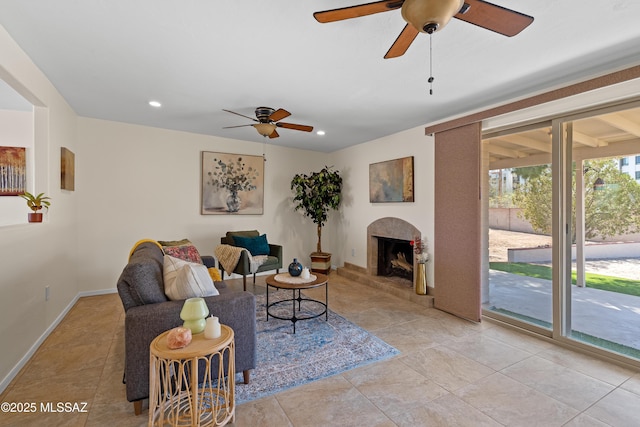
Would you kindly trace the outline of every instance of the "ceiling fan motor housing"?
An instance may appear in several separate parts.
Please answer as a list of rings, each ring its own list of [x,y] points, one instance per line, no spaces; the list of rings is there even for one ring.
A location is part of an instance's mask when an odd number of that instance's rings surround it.
[[[269,117],[275,112],[275,109],[268,107],[258,107],[255,111],[256,116],[259,122],[264,123],[269,123],[270,121]]]
[[[457,14],[462,8],[464,4],[464,0],[405,0],[401,9],[401,13],[404,20],[420,32],[431,34],[442,29],[446,26],[453,16]]]

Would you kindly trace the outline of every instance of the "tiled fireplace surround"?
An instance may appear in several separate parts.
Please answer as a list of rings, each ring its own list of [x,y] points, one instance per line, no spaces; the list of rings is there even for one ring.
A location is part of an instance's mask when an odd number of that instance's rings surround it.
[[[388,278],[377,275],[378,237],[405,240],[409,241],[422,238],[421,232],[413,225],[399,218],[393,217],[385,217],[372,222],[367,228],[367,264],[366,269],[346,262],[343,268],[338,268],[338,274],[406,299],[433,308],[433,295],[417,295],[414,290],[414,286],[405,279],[394,277]],[[415,284],[415,277],[413,283]]]

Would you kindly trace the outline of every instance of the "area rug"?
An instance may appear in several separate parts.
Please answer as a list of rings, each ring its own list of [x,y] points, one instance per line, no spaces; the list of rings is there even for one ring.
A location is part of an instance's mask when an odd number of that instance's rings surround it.
[[[257,367],[251,373],[250,384],[244,384],[240,373],[236,378],[236,403],[239,404],[280,392],[298,386],[397,355],[399,351],[346,319],[328,309],[328,321],[324,316],[297,322],[295,335],[291,321],[270,318],[266,321],[265,303],[266,299],[265,294],[256,295],[257,315]],[[305,308],[316,312],[323,309],[316,303],[302,302],[302,312],[296,316],[311,314]],[[288,303],[275,307],[275,313],[282,317],[289,316],[293,307]],[[290,297],[292,293],[279,291],[270,293],[270,302]]]

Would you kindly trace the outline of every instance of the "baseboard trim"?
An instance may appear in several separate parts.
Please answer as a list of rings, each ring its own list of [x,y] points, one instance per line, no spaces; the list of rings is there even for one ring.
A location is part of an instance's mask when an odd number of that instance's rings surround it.
[[[117,292],[117,289],[106,289],[104,290],[79,292],[69,303],[43,333],[36,341],[19,361],[0,382],[0,393],[4,392],[10,383],[27,363],[46,339],[66,316],[70,310],[81,297],[109,294]]]
[[[117,293],[117,289],[113,288],[114,289],[107,289],[92,291],[87,291],[79,292],[77,296],[76,300],[76,302],[78,298],[90,296],[96,296]]]

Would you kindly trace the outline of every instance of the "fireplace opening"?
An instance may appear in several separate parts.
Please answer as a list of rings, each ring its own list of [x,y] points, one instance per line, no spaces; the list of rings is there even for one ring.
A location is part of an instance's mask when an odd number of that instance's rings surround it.
[[[378,249],[377,272],[378,276],[397,276],[408,280],[413,281],[413,248],[410,243],[410,241],[398,239],[382,237],[377,237],[378,243]]]

